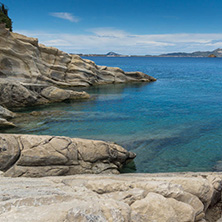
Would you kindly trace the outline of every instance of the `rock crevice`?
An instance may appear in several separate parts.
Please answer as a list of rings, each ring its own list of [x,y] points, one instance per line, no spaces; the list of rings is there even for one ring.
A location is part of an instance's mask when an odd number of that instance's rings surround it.
[[[0,170],[3,171],[5,176],[20,177],[20,176],[33,177],[53,176],[60,175],[68,175],[90,173],[94,174],[103,173],[112,173],[117,174],[121,168],[127,161],[131,161],[135,156],[135,154],[127,151],[120,146],[115,144],[102,141],[97,141],[64,137],[52,136],[17,135],[0,134],[0,145],[1,149],[0,158]],[[112,152],[115,152],[115,155],[111,155]]]
[[[28,221],[40,222],[45,221],[54,222],[67,221],[65,222],[77,221],[75,222],[89,221],[96,222],[101,221],[120,222],[118,221],[132,222],[136,221],[143,222],[155,221],[162,222],[220,222],[222,209],[221,198],[216,203],[212,204],[214,201],[212,194],[215,190],[221,194],[222,174],[218,173],[177,173],[169,174],[151,174],[91,175],[78,175],[37,178],[15,178],[1,177],[0,184],[0,221],[4,222],[19,221],[23,222]],[[213,183],[217,180],[217,186]],[[67,172],[64,168],[62,172]],[[49,171],[53,172],[52,167]]]
[[[10,32],[4,28],[4,25],[0,25],[0,36],[1,40],[0,47],[0,70],[3,76],[25,83],[42,84],[50,82],[56,86],[65,86],[70,87],[83,86],[87,86],[103,84],[134,82],[149,82],[154,81],[156,79],[141,72],[125,72],[119,68],[99,66],[92,61],[85,59],[83,59],[79,56],[66,53],[52,47],[47,47],[38,43],[38,39],[34,38],[30,38],[19,34]]]

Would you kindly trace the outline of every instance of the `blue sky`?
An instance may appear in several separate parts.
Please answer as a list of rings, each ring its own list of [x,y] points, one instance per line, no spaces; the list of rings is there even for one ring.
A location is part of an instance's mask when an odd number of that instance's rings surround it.
[[[9,7],[9,15],[13,21],[13,30],[26,35],[39,38],[40,43],[50,46],[56,47],[67,52],[78,53],[105,53],[112,51],[123,54],[156,54],[179,51],[190,52],[200,50],[211,50],[222,47],[222,0],[65,0],[61,1],[51,0],[0,0]]]

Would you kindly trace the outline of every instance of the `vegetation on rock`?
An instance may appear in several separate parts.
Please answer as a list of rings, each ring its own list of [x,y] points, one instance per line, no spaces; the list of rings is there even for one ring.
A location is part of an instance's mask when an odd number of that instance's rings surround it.
[[[8,8],[2,3],[0,3],[0,24],[3,23],[7,26],[5,27],[8,28],[11,32],[12,30],[12,20],[9,18],[8,13]]]

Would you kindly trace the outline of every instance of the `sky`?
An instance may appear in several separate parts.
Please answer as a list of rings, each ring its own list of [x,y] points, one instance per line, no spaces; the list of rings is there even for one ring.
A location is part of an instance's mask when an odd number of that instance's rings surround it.
[[[153,55],[172,52],[188,52],[213,50],[217,48],[222,48],[222,0],[62,0],[0,0],[3,3],[9,7],[9,15],[13,22],[13,31],[32,37],[38,38],[39,42],[48,46],[52,46],[69,53],[90,53],[103,54],[112,51],[120,54],[143,55],[151,54]]]

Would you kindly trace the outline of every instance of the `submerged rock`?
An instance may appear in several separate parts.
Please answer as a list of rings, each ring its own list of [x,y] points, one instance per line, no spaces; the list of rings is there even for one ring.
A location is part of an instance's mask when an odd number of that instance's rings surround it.
[[[115,144],[101,141],[88,140],[82,139],[77,139],[65,137],[45,136],[23,135],[0,134],[0,170],[5,172],[4,175],[6,176],[21,177],[19,176],[34,177],[67,175],[91,173],[95,174],[102,173],[118,173],[123,164],[135,158],[135,154],[127,151],[120,146]]]

